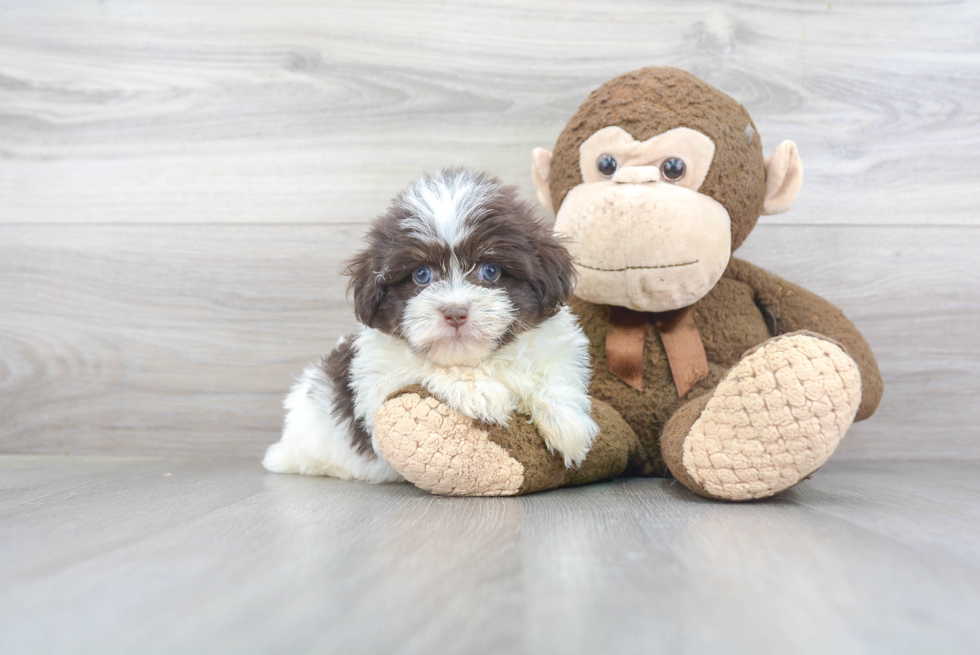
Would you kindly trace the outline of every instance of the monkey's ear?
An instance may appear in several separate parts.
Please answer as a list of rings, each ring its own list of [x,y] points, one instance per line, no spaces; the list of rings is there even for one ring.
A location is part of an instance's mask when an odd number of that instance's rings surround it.
[[[790,140],[785,140],[780,144],[769,158],[765,160],[766,176],[766,194],[763,206],[763,215],[771,215],[787,211],[792,206],[801,188],[803,176],[803,166],[796,144]]]
[[[555,212],[553,205],[549,182],[552,157],[552,152],[542,148],[535,148],[532,152],[532,177],[537,190],[537,197],[541,205],[551,212]]]

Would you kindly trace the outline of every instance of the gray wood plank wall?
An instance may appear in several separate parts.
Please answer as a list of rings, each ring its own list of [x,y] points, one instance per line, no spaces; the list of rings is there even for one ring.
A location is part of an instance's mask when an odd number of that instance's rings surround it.
[[[56,2],[0,0],[0,453],[259,454],[280,429],[280,400],[295,373],[354,324],[338,271],[358,244],[365,225],[418,172],[456,163],[490,170],[532,195],[528,154],[534,146],[551,147],[566,120],[593,87],[612,76],[647,64],[685,67],[740,100],[752,113],[768,152],[785,137],[798,142],[807,170],[803,192],[791,213],[765,219],[738,254],[808,287],[840,305],[864,332],[879,357],[886,382],[886,396],[877,416],[851,430],[838,458],[979,458],[980,281],[975,261],[980,250],[980,2],[599,2],[545,0],[501,2],[258,1]]]

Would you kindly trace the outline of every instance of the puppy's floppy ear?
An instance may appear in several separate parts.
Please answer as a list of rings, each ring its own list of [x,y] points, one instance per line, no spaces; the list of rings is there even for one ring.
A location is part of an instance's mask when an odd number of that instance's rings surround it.
[[[384,295],[384,288],[379,282],[378,276],[375,270],[375,255],[370,247],[355,256],[344,270],[344,274],[350,276],[350,280],[348,284],[348,293],[353,295],[355,315],[359,322],[370,327],[376,311]]]
[[[541,270],[536,271],[536,287],[543,307],[555,312],[568,302],[575,286],[576,274],[572,259],[568,251],[555,235],[546,227],[542,226],[537,239],[535,239],[535,248],[538,258],[541,263]]]

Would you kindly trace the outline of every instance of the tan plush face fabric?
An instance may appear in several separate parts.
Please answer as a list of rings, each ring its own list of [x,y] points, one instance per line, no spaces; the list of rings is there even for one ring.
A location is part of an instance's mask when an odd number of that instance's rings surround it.
[[[685,188],[665,183],[648,185],[624,184],[608,181],[579,185],[569,193],[556,218],[555,231],[567,239],[566,244],[575,259],[579,278],[574,295],[591,302],[627,307],[639,311],[659,312],[689,306],[707,294],[725,272],[731,254],[731,233],[729,217],[723,206],[711,198]]]
[[[583,181],[569,192],[556,216],[555,231],[566,239],[566,244],[576,261],[578,279],[575,294],[582,299],[644,311],[661,312],[689,306],[705,295],[717,283],[728,264],[731,251],[731,225],[728,213],[720,203],[698,192],[709,171],[715,148],[710,138],[690,128],[677,128],[641,142],[617,125],[598,130],[580,146],[580,168]],[[673,182],[661,176],[661,164],[676,157],[684,162],[684,176]],[[596,163],[603,157],[615,159],[618,167],[613,175],[603,175]]]

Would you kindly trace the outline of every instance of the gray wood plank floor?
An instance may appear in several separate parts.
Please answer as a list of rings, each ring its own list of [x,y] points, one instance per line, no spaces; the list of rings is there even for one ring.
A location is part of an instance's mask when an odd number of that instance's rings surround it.
[[[404,484],[384,486],[268,474],[252,459],[0,456],[0,653],[534,653],[977,653],[980,642],[980,462],[832,462],[803,485],[767,502],[733,505],[702,500],[664,479],[632,479],[511,499],[456,499],[432,497]]]

